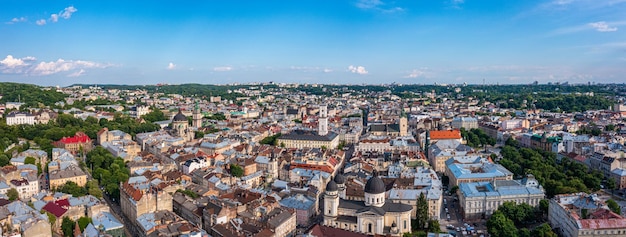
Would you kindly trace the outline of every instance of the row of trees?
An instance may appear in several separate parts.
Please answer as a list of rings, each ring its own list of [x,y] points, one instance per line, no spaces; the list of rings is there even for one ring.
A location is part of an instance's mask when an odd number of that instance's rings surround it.
[[[538,221],[543,219],[543,217],[547,212],[549,204],[547,200],[542,200],[538,208],[535,208],[525,203],[519,204],[519,205],[513,202],[505,202],[492,215],[487,222],[487,229],[490,235],[494,237],[531,237],[529,236],[554,237],[558,236],[552,231],[550,226],[546,223],[537,226],[530,231],[528,227],[532,225]]]
[[[518,148],[515,141],[510,139],[501,151],[502,159],[498,162],[518,177],[523,177],[528,174],[533,174],[546,191],[547,198],[552,198],[554,195],[567,193],[586,192],[599,190],[602,180],[603,175],[598,171],[589,171],[588,167],[582,164],[566,159],[557,162],[556,154],[539,150],[535,150],[527,148]]]
[[[70,194],[75,197],[79,197],[87,195],[91,195],[101,199],[102,195],[102,191],[99,186],[97,180],[89,180],[84,187],[82,187],[75,183],[76,182],[69,181],[65,184],[62,186],[58,187],[56,191],[57,191]]]
[[[118,183],[127,181],[130,175],[130,170],[126,167],[123,159],[119,157],[115,157],[109,152],[101,146],[99,146],[87,153],[86,162],[87,167],[89,168],[94,179],[97,179],[99,183],[110,196],[119,201],[120,192]]]
[[[488,135],[481,129],[473,128],[468,131],[463,128],[460,129],[462,137],[466,142],[467,140],[467,145],[474,148],[482,147],[485,145],[490,145],[492,146],[496,144],[496,140]]]

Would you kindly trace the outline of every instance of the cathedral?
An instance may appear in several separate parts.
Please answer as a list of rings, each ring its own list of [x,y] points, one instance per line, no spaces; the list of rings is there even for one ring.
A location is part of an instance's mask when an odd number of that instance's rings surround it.
[[[411,214],[413,207],[409,204],[386,202],[386,188],[384,182],[376,174],[367,181],[364,190],[364,201],[345,200],[345,178],[342,174],[337,174],[334,179],[328,182],[324,196],[324,225],[370,235],[382,235],[401,236],[403,233],[411,231]]]
[[[172,123],[171,134],[174,136],[183,138],[186,142],[191,141],[194,137],[195,134],[193,130],[189,127],[189,123],[187,117],[183,115],[181,110],[179,110],[179,111],[173,118]]]

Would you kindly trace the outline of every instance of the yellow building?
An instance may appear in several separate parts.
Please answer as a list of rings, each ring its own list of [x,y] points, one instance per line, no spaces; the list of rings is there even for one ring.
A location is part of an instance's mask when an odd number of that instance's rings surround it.
[[[56,188],[66,184],[67,182],[71,181],[75,183],[79,186],[84,186],[87,181],[87,175],[79,167],[72,165],[65,169],[61,170],[55,170],[49,173],[49,179],[50,189]]]

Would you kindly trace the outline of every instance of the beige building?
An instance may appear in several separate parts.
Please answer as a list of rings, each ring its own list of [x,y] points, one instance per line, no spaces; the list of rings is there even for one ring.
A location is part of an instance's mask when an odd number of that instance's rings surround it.
[[[339,144],[339,136],[333,132],[329,132],[325,135],[319,135],[313,131],[299,130],[295,130],[287,134],[283,135],[277,139],[277,143],[281,146],[283,146],[286,148],[320,148],[325,147],[329,149],[335,149]]]
[[[367,181],[364,190],[364,201],[358,201],[348,200],[340,198],[339,188],[339,184],[332,180],[327,184],[324,196],[324,202],[323,223],[324,225],[365,234],[372,235],[403,236],[402,234],[411,231],[411,213],[414,208],[410,205],[402,203],[395,203],[386,200],[386,188],[384,182],[376,175]]]
[[[164,183],[157,185],[153,185],[148,179],[143,176],[139,176],[135,177],[132,177],[120,187],[120,201],[121,209],[128,219],[135,220],[140,216],[144,214],[164,210],[173,211],[173,198],[171,194],[177,189],[176,187],[170,192],[162,187],[165,186],[169,186]]]
[[[568,194],[558,195],[550,200],[548,215],[548,220],[553,229],[556,229],[556,233],[560,236],[569,237],[594,237],[605,236],[626,237],[626,218],[618,214],[611,212],[603,201],[595,194],[576,193],[574,194]]]
[[[81,170],[78,166],[72,165],[62,170],[55,170],[50,172],[49,177],[49,181],[50,189],[56,188],[66,184],[67,182],[71,181],[75,183],[79,186],[84,186],[87,181],[87,176],[85,172]]]

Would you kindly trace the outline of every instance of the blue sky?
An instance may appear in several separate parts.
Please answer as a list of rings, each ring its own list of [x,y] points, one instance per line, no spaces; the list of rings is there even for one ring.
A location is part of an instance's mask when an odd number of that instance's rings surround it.
[[[371,0],[215,1],[56,1],[3,0],[0,4],[0,80],[62,86],[78,83],[117,84],[196,83],[213,84],[257,82],[340,83],[350,84],[411,83],[421,84],[444,83],[495,83],[506,84],[560,82],[578,83],[597,82],[626,82],[626,0],[548,0],[544,1],[428,0]]]

